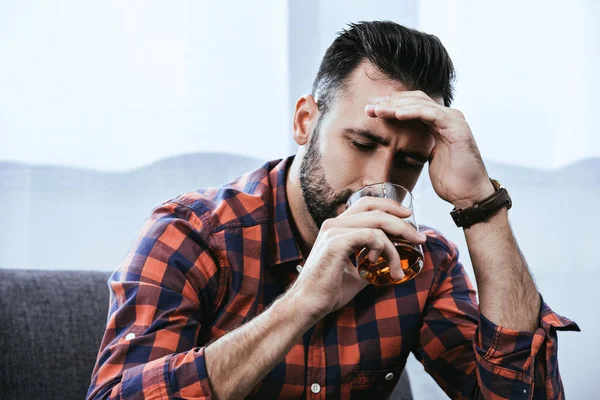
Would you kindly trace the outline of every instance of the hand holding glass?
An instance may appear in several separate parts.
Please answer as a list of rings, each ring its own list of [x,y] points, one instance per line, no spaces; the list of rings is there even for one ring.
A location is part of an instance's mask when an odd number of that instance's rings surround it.
[[[365,247],[361,250],[357,251],[355,255],[359,273],[365,280],[374,285],[379,286],[383,286],[399,284],[413,279],[421,270],[423,266],[423,252],[420,245],[412,243],[401,237],[389,237],[396,249],[400,257],[402,269],[404,273],[404,277],[398,280],[394,280],[391,275],[388,261],[381,256],[374,263],[370,261],[368,257],[369,249]],[[413,196],[406,188],[389,182],[385,182],[367,186],[354,193],[348,200],[346,206],[349,207],[356,203],[362,197],[369,196],[393,199],[412,211],[411,216],[402,219],[411,224],[418,230],[418,226],[415,218],[413,204]]]

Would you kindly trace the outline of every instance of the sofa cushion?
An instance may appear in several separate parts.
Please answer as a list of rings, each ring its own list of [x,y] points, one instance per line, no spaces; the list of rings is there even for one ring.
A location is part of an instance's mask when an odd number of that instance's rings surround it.
[[[2,360],[0,372],[0,391],[2,399],[84,399],[90,382],[92,371],[106,324],[109,296],[107,282],[110,272],[75,271],[49,271],[0,269],[0,352]]]

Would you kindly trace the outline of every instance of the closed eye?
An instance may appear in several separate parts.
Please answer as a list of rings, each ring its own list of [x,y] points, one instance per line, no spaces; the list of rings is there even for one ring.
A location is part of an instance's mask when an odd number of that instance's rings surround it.
[[[365,152],[374,150],[378,147],[377,146],[376,144],[371,144],[363,143],[352,140],[351,142],[354,147],[361,151],[365,151]]]
[[[425,166],[422,162],[413,159],[405,155],[398,157],[396,162],[399,168],[407,168],[419,171]],[[377,149],[378,145],[374,143],[364,143],[351,140],[352,145],[357,149],[362,152],[372,152]]]
[[[407,161],[407,159],[405,159],[401,162],[405,165],[409,167],[408,168],[416,170],[421,170],[424,166],[424,164],[419,163],[415,163],[412,161]]]

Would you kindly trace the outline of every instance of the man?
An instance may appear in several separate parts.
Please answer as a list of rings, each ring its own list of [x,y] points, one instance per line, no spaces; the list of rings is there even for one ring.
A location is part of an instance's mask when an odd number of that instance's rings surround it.
[[[292,135],[300,147],[296,156],[271,162],[220,188],[199,189],[166,202],[154,210],[123,263],[109,280],[111,295],[109,317],[88,394],[88,399],[255,398],[382,398],[391,394],[411,350],[450,398],[565,398],[557,364],[556,330],[579,330],[575,323],[552,312],[540,296],[510,228],[507,214],[511,204],[507,192],[488,176],[469,126],[460,111],[452,109],[454,67],[438,38],[387,21],[357,23],[342,32],[326,52],[311,93],[296,101]],[[463,226],[478,285],[480,303],[458,257],[457,247],[434,229],[422,227],[419,231],[401,219],[411,213],[392,200],[367,197],[346,210],[345,203],[351,194],[365,185],[387,181],[413,189],[426,162],[435,193],[460,211],[453,213],[458,226]],[[389,260],[393,278],[402,277],[399,259],[387,235],[400,236],[424,247],[424,270],[408,283],[385,287],[369,286],[359,275],[349,255],[365,246]]]

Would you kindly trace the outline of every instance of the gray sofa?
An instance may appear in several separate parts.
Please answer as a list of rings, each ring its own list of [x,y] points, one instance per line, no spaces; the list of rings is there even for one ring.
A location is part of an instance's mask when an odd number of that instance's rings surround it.
[[[110,272],[83,271],[56,271],[0,269],[0,352],[2,359],[0,374],[0,400],[66,399],[81,400],[85,397],[106,323],[109,295],[107,282]],[[392,398],[406,400],[412,399],[408,377],[404,373]]]
[[[12,399],[84,399],[90,382],[91,374],[106,323],[109,298],[107,282],[110,272],[80,271],[52,271],[0,269],[0,352],[2,359],[0,375],[0,398],[5,400]]]

